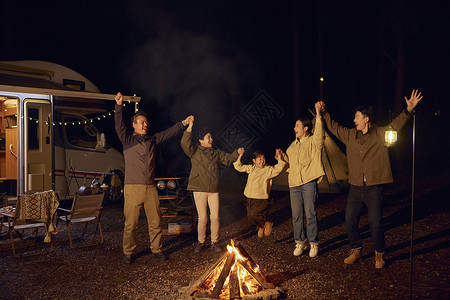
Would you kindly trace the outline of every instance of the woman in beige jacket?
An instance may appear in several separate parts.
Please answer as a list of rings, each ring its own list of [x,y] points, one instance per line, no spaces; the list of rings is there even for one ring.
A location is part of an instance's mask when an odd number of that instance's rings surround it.
[[[288,177],[290,192],[290,197],[293,221],[294,237],[296,245],[293,255],[297,256],[301,255],[308,247],[305,240],[308,239],[310,246],[309,256],[314,257],[318,255],[318,232],[316,212],[316,205],[318,193],[317,185],[325,174],[323,168],[321,157],[324,139],[324,132],[320,110],[317,102],[316,104],[316,113],[315,130],[314,135],[311,135],[312,124],[308,119],[301,119],[297,120],[294,128],[295,134],[295,139],[286,151],[284,157],[288,164]],[[303,223],[303,211],[305,212],[306,220],[306,233]]]

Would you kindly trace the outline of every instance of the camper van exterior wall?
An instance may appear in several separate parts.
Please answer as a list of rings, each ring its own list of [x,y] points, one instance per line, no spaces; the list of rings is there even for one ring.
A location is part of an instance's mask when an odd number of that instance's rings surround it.
[[[105,179],[112,174],[124,175],[124,159],[121,153],[107,144],[105,135],[98,130],[91,121],[79,126],[65,126],[63,121],[87,121],[85,115],[105,114],[109,101],[114,101],[114,95],[101,94],[92,83],[75,72],[75,80],[71,79],[71,70],[60,65],[44,62],[36,63],[27,70],[27,64],[23,63],[16,67],[0,62],[0,134],[5,144],[4,150],[0,150],[0,186],[11,195],[39,192],[51,189],[57,191],[62,199],[69,199],[83,185],[90,185],[94,179],[102,184]],[[49,78],[44,79],[17,73],[24,71],[24,69]],[[139,97],[124,96],[124,101],[136,103],[140,101]],[[78,83],[81,88],[77,90],[70,89],[68,84]],[[48,66],[49,70],[40,70],[38,66]],[[121,177],[115,175],[114,180],[117,188],[117,179]],[[51,77],[58,78],[57,83]]]
[[[85,122],[87,118],[81,115],[69,114],[61,114],[61,122],[66,123],[68,121],[81,120],[84,125],[78,126],[70,126],[58,125],[54,126],[55,146],[55,167],[54,171],[55,179],[55,190],[60,196],[62,200],[73,195],[78,191],[81,186],[91,185],[93,181],[103,182],[107,174],[112,172],[124,174],[124,158],[122,153],[106,144],[102,145],[101,138],[102,134],[98,130],[91,122]],[[90,136],[91,140],[87,140]]]

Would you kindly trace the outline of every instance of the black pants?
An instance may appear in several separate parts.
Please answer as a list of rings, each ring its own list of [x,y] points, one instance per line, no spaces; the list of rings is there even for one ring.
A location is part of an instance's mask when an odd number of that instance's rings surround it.
[[[385,240],[382,222],[382,212],[383,190],[383,185],[365,186],[355,186],[351,185],[347,201],[345,218],[347,231],[350,242],[351,249],[357,249],[362,247],[361,239],[359,231],[359,221],[364,204],[367,208],[370,226],[372,232],[373,248],[380,253],[384,253],[385,244]]]
[[[270,209],[270,204],[269,199],[260,199],[246,198],[247,215],[249,222],[253,223],[254,224],[258,227],[260,228],[264,227],[265,222],[266,222],[270,221],[269,217]]]

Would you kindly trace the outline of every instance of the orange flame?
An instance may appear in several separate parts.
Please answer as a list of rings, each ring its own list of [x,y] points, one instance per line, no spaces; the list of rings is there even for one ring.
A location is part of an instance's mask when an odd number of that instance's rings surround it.
[[[230,253],[235,253],[235,260],[230,270],[238,269],[236,271],[239,283],[239,288],[241,296],[257,294],[261,290],[263,289],[259,283],[253,277],[242,265],[246,260],[234,246],[235,245],[227,245],[227,251]],[[224,260],[220,262],[208,278],[202,285],[204,291],[211,292],[214,288],[222,270],[224,266],[226,259]],[[230,275],[228,275],[223,285],[219,298],[222,299],[229,297],[229,287]],[[255,273],[261,272],[258,264],[254,270]]]

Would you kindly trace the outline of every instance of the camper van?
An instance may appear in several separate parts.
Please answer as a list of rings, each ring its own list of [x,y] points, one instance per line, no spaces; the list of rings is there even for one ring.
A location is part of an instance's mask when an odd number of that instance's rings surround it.
[[[99,131],[95,125],[96,121],[109,118],[112,127],[114,123],[112,108],[115,95],[103,94],[86,78],[72,70],[53,63],[38,61],[15,61],[11,62],[0,62],[0,192],[10,197],[53,189],[58,193],[61,200],[72,198],[75,193],[86,187],[102,185],[110,190],[110,197],[117,199],[121,197],[124,169],[124,159],[122,153],[107,144],[105,134]],[[124,96],[125,103],[137,106],[141,98],[133,96]]]

